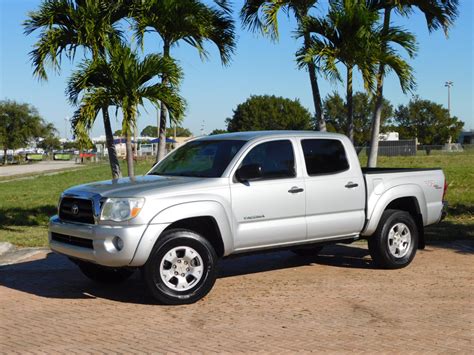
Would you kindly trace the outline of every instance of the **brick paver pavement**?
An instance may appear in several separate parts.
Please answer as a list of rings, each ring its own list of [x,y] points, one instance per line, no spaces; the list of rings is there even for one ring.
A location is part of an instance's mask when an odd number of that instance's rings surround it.
[[[170,307],[155,305],[143,289],[139,274],[120,286],[109,287],[97,286],[81,275],[77,268],[65,258],[54,254],[41,254],[34,259],[14,265],[0,267],[0,351],[7,353],[15,352],[72,353],[120,352],[127,353],[160,352],[182,353],[195,352],[252,352],[256,351],[286,353],[299,351],[362,352],[473,352],[474,290],[473,273],[474,269],[473,246],[466,248],[453,244],[447,247],[430,247],[420,252],[409,267],[401,270],[378,270],[373,268],[364,245],[327,247],[319,258],[307,259],[294,256],[287,251],[228,259],[221,263],[221,275],[211,293],[203,300],[193,305]]]

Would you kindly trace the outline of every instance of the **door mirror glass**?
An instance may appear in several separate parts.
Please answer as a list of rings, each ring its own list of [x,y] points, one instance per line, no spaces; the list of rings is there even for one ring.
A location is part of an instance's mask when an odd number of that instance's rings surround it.
[[[260,164],[248,164],[242,166],[237,170],[236,175],[237,178],[239,182],[255,180],[261,179],[263,175],[262,168]]]

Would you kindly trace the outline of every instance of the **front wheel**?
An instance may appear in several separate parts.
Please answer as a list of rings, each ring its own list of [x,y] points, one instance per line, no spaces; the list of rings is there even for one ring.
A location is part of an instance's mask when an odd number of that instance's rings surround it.
[[[418,232],[416,224],[412,217],[408,212],[397,210],[385,210],[382,216],[376,231],[372,236],[368,238],[368,245],[370,254],[375,263],[379,266],[388,269],[395,269],[402,268],[410,264],[416,253],[418,242]]]
[[[170,230],[160,237],[153,249],[147,262],[142,270],[145,282],[152,296],[161,303],[172,305],[193,303],[207,295],[215,283],[217,272],[217,256],[211,244],[205,239],[193,231],[185,230]]]

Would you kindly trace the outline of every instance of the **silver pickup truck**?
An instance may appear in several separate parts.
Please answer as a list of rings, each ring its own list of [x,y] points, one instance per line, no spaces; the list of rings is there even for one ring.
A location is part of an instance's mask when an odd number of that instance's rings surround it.
[[[302,256],[315,256],[327,243],[350,242],[366,237],[373,261],[382,268],[399,268],[407,266],[414,258],[417,248],[424,248],[424,227],[439,222],[444,214],[445,177],[441,169],[361,169],[356,151],[347,137],[337,134],[302,131],[271,131],[234,133],[196,138],[170,153],[144,176],[97,182],[70,188],[61,195],[57,215],[51,218],[49,226],[50,247],[55,252],[69,256],[90,279],[106,283],[123,281],[139,268],[152,295],[163,304],[181,304],[195,302],[206,295],[214,285],[218,259],[234,254],[276,248],[287,248]]]

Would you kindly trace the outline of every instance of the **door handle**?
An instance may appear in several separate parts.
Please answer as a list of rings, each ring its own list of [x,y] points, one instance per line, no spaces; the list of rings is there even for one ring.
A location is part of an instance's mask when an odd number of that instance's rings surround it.
[[[354,183],[352,181],[348,182],[345,186],[347,188],[354,188],[358,186],[358,184],[356,183]]]
[[[289,190],[287,191],[290,193],[299,193],[304,191],[304,189],[302,188],[300,188],[296,186],[293,187]]]

